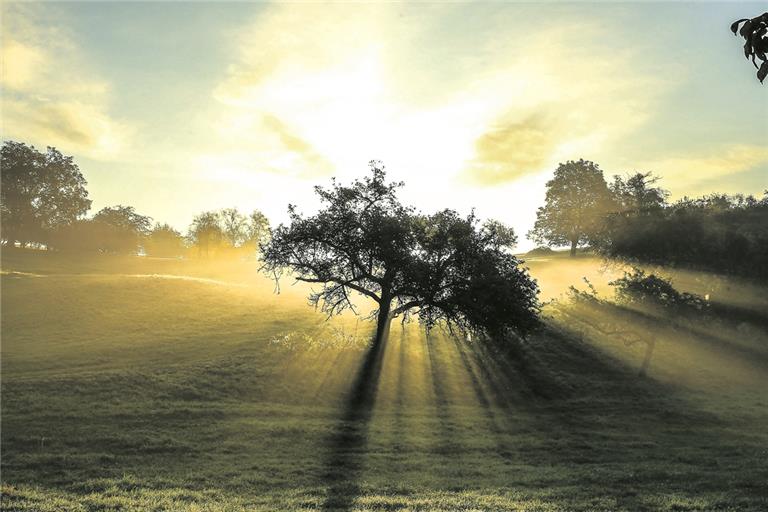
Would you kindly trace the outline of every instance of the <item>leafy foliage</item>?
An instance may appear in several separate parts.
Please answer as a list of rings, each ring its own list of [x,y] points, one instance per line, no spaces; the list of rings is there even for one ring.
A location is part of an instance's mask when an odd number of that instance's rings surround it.
[[[581,159],[560,164],[556,170],[553,179],[546,183],[547,188],[545,205],[538,209],[534,227],[528,234],[528,238],[540,244],[571,245],[571,255],[575,255],[577,246],[589,242],[600,229],[603,216],[612,209],[611,195],[599,166],[592,162]]]
[[[768,259],[768,193],[760,201],[751,196],[732,196],[716,194],[695,199],[685,198],[665,207],[643,212],[636,211],[610,215],[606,218],[604,231],[597,242],[600,252],[606,256],[655,264],[692,267],[762,279],[768,278],[768,267],[765,263]]]
[[[657,211],[665,206],[669,192],[659,187],[650,186],[658,182],[660,178],[650,173],[639,173],[639,172],[625,178],[616,175],[613,182],[609,187],[613,197],[615,211],[619,213],[651,213]]]
[[[509,329],[524,332],[536,324],[538,308],[536,284],[508,250],[516,242],[512,230],[496,222],[479,223],[473,215],[462,217],[450,209],[426,216],[399,202],[397,192],[403,183],[388,183],[383,166],[371,161],[371,175],[345,186],[333,181],[331,188],[315,187],[323,206],[315,215],[303,217],[292,204],[289,208],[290,225],[279,226],[272,234],[271,240],[262,247],[265,271],[278,278],[289,269],[297,280],[322,285],[308,300],[330,315],[350,309],[356,312],[350,293],[355,291],[377,302],[377,340],[385,339],[390,320],[402,314],[406,320],[415,311],[420,320],[429,327],[442,320],[450,325],[494,335]]]
[[[164,257],[181,257],[185,252],[186,248],[184,238],[181,233],[167,224],[156,224],[144,241],[144,249],[149,256]]]
[[[151,218],[137,213],[133,207],[119,205],[112,207],[105,207],[90,219],[79,219],[71,223],[57,227],[51,234],[49,238],[49,248],[70,252],[97,252],[119,254],[135,254],[146,238],[150,233]]]
[[[54,148],[48,147],[46,153],[41,153],[32,146],[17,142],[5,141],[2,147],[0,162],[1,171],[0,176],[0,209],[2,216],[3,240],[11,243],[17,241],[23,245],[28,242],[47,243],[53,230],[59,227],[72,223],[85,214],[91,205],[86,188],[86,181],[72,157],[64,155]]]
[[[223,234],[230,246],[234,248],[240,246],[245,242],[247,234],[247,218],[235,208],[225,208],[220,211],[221,226]]]
[[[691,308],[699,310],[707,308],[708,304],[703,298],[698,295],[677,291],[672,284],[671,279],[658,276],[653,273],[649,274],[634,266],[630,272],[624,272],[624,276],[608,283],[615,287],[616,298],[620,303],[637,304],[649,304],[669,308]]]
[[[735,21],[731,26],[731,30],[734,35],[739,35],[744,38],[745,42],[744,47],[744,53],[745,57],[751,60],[757,70],[757,77],[762,84],[768,73],[768,57],[765,56],[768,51],[768,12],[761,15],[751,19],[745,18]],[[758,66],[758,60],[763,62]]]
[[[150,234],[151,218],[137,213],[133,207],[120,205],[113,207],[105,207],[94,216],[92,221],[96,227],[99,247],[102,252],[121,253],[135,253],[144,237]]]
[[[225,237],[224,228],[222,224],[220,215],[216,212],[211,211],[204,212],[194,217],[188,233],[188,239],[191,244],[197,246],[198,250],[201,255],[209,256],[217,247]]]

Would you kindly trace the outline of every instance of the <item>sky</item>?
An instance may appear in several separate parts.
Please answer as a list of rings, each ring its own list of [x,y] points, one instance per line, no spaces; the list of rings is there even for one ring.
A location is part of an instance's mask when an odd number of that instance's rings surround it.
[[[55,2],[50,4],[3,2],[2,6],[1,138],[54,147],[74,158],[87,178],[93,212],[120,203],[185,232],[196,213],[227,207],[263,211],[274,224],[284,221],[289,202],[310,213],[318,207],[312,186],[329,184],[331,176],[345,182],[366,174],[369,160],[382,160],[392,179],[405,182],[402,199],[426,212],[449,208],[503,221],[516,229],[521,250],[534,246],[524,238],[544,200],[545,185],[559,162],[583,158],[598,163],[607,178],[639,171],[656,173],[673,199],[715,192],[761,194],[768,186],[768,84],[761,86],[728,25],[738,18],[757,16],[766,9],[762,3],[583,3],[446,3]]]

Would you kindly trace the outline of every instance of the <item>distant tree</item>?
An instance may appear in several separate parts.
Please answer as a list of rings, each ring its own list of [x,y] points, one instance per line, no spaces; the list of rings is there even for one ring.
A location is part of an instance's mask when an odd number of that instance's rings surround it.
[[[757,70],[757,77],[762,84],[768,73],[768,38],[768,12],[751,19],[746,18],[738,20],[731,25],[731,30],[734,35],[740,35],[745,39],[744,50],[744,54],[747,59],[750,59]],[[759,66],[757,60],[762,61]]]
[[[247,233],[247,218],[239,212],[236,208],[225,208],[220,211],[221,224],[224,237],[231,248],[236,248],[240,246],[246,241]]]
[[[268,242],[271,231],[269,221],[265,215],[258,210],[254,210],[248,218],[246,229],[247,242],[254,252],[258,253],[260,246]]]
[[[72,157],[64,155],[50,146],[44,154],[23,143],[7,141],[2,146],[0,161],[0,213],[2,217],[2,239],[7,243],[19,242],[23,245],[29,242],[47,243],[49,234],[57,227],[69,224],[84,215],[91,205],[86,188],[86,181]]]
[[[97,227],[99,240],[98,241],[100,248],[103,252],[120,253],[136,253],[144,237],[150,234],[151,218],[137,213],[133,207],[118,205],[113,207],[106,207],[101,210],[93,217],[93,221]]]
[[[203,212],[195,217],[189,229],[188,238],[191,244],[197,247],[199,254],[209,256],[212,249],[216,249],[226,237],[222,226],[221,217],[218,212]]]
[[[577,247],[592,240],[600,231],[603,218],[612,208],[611,195],[603,175],[597,164],[581,159],[560,164],[556,170],[553,179],[547,182],[546,204],[538,209],[536,223],[527,236],[538,244],[570,245],[572,257],[576,254]]]
[[[167,224],[156,224],[144,241],[144,249],[149,256],[164,257],[179,257],[183,255],[185,251],[184,237],[176,230]]]
[[[659,187],[651,186],[661,179],[651,173],[636,173],[626,178],[614,175],[614,180],[610,187],[617,213],[632,213],[637,212],[648,213],[661,210],[665,206],[669,192]]]
[[[277,227],[263,249],[264,270],[278,279],[286,271],[291,271],[297,280],[320,285],[310,296],[310,302],[319,306],[330,315],[349,309],[357,312],[349,296],[355,291],[371,299],[379,306],[373,314],[377,320],[375,344],[383,343],[387,336],[391,320],[398,316],[416,314],[428,327],[443,319],[448,325],[496,336],[510,330],[524,332],[536,324],[538,308],[536,283],[509,250],[515,239],[513,232],[499,223],[487,223],[481,226],[473,215],[463,218],[449,209],[432,215],[423,215],[400,203],[396,193],[403,183],[387,183],[385,172],[380,164],[372,162],[370,175],[345,187],[334,180],[330,188],[315,187],[323,208],[311,217],[301,216],[293,205],[289,206],[290,224]]]

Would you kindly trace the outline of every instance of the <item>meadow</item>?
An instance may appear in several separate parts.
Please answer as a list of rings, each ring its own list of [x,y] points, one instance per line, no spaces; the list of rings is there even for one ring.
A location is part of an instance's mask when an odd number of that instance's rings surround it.
[[[2,257],[2,510],[15,511],[177,510],[187,511],[284,510],[767,510],[768,501],[768,292],[756,284],[692,271],[669,271],[680,290],[707,295],[714,306],[708,316],[674,319],[649,311],[626,311],[569,302],[565,294],[571,283],[584,289],[586,275],[601,295],[609,296],[608,281],[622,272],[594,258],[532,258],[527,263],[543,290],[545,326],[512,349],[455,337],[439,328],[427,334],[415,324],[394,324],[384,350],[373,358],[367,349],[373,325],[350,315],[327,319],[306,304],[307,288],[284,281],[277,295],[273,282],[258,273],[256,263],[97,256],[78,258],[32,251],[4,250]],[[656,342],[647,376],[637,377],[644,350],[605,327],[613,324]]]

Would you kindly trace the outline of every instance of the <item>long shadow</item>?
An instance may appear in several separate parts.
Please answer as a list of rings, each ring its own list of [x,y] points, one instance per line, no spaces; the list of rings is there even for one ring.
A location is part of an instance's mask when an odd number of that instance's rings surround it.
[[[323,483],[328,487],[327,495],[322,507],[324,511],[346,511],[351,509],[356,498],[361,494],[360,479],[363,469],[365,452],[368,442],[368,431],[380,378],[385,342],[374,342],[368,351],[355,377],[349,394],[343,406],[341,420],[328,441],[329,454],[325,462],[322,477]]]
[[[454,455],[463,451],[460,441],[451,433],[451,413],[449,409],[450,398],[445,385],[448,380],[443,367],[439,361],[434,338],[431,332],[427,332],[424,337],[424,342],[427,353],[427,361],[429,365],[429,373],[435,405],[435,415],[438,421],[438,441],[437,452],[443,456]]]

